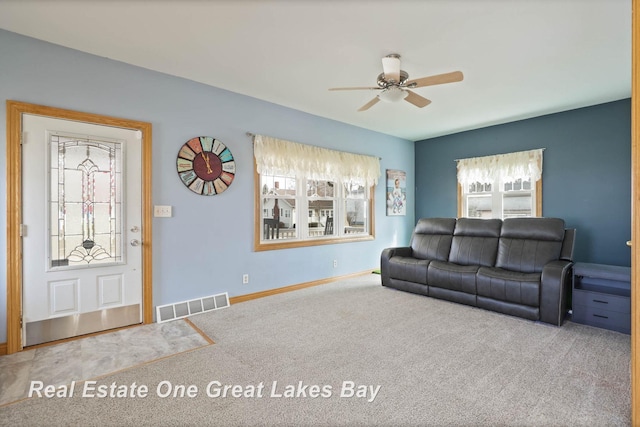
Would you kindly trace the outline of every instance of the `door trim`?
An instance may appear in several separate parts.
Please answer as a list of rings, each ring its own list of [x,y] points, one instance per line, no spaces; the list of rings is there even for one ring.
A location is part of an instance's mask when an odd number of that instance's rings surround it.
[[[23,350],[21,325],[22,303],[22,243],[20,235],[20,225],[22,221],[22,171],[21,156],[22,114],[29,114],[109,126],[138,130],[142,132],[142,273],[142,296],[143,324],[153,323],[152,272],[152,195],[151,191],[152,171],[152,127],[151,123],[75,111],[15,101],[6,100],[7,120],[7,177],[6,181],[7,191],[6,201],[7,205],[7,355]]]
[[[632,198],[631,203],[632,216],[631,233],[631,265],[632,269],[631,286],[631,423],[635,426],[640,425],[640,81],[638,76],[640,72],[640,0],[633,0],[632,5],[632,60],[631,125]]]

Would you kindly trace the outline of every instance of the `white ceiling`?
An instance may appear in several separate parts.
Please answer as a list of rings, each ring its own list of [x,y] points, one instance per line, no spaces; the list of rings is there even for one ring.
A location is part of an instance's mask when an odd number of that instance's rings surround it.
[[[89,0],[0,0],[0,28],[90,53],[214,86],[338,121],[411,140],[416,140],[631,97],[631,0],[345,0],[217,1],[195,0]],[[355,111],[378,93],[367,91],[328,92],[329,87],[356,86],[375,86],[377,75],[382,72],[381,57],[391,53],[401,54],[401,68],[409,73],[410,79],[458,70],[465,74],[462,82],[414,89],[433,103],[421,109],[406,102],[391,104],[380,102],[364,113]]]

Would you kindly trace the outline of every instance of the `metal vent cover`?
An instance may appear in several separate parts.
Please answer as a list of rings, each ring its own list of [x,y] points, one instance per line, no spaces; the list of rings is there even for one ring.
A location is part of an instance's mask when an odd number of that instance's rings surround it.
[[[156,320],[159,323],[175,320],[192,315],[199,314],[218,309],[230,307],[228,293],[225,293],[213,295],[186,301],[177,302],[160,306],[156,306]]]

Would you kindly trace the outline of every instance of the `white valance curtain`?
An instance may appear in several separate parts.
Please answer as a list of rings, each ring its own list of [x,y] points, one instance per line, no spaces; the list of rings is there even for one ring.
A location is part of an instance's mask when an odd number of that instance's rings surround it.
[[[361,155],[327,149],[288,141],[261,135],[254,135],[254,154],[258,173],[268,175],[289,175],[315,180],[328,180],[346,183],[352,181],[370,187],[376,185],[379,177],[381,175],[379,158],[371,156]]]
[[[485,183],[493,183],[497,178],[502,182],[508,182],[520,179],[526,180],[531,178],[533,184],[542,177],[542,169],[543,149],[532,150],[496,155],[463,159],[457,161],[457,172],[458,182],[464,187],[476,182]]]

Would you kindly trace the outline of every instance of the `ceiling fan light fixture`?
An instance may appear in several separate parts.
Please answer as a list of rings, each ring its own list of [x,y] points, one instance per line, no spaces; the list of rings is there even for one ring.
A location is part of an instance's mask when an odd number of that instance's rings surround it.
[[[435,75],[428,76],[416,79],[410,80],[407,72],[400,69],[400,55],[396,54],[391,54],[382,58],[383,72],[378,75],[377,80],[377,87],[353,87],[331,88],[328,90],[374,90],[379,91],[376,96],[357,110],[359,112],[368,110],[381,100],[390,103],[396,103],[403,100],[419,108],[423,108],[431,103],[431,100],[424,97],[411,90],[412,89],[427,86],[437,85],[462,81],[463,75],[462,71],[457,71]]]
[[[408,96],[408,92],[396,86],[391,86],[381,92],[378,96],[380,99],[386,102],[396,102],[400,101],[404,99]]]

